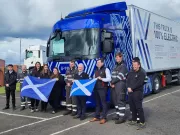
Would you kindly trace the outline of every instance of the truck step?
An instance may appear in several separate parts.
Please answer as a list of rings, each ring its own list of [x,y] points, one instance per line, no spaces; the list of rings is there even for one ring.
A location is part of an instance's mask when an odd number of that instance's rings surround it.
[[[173,82],[177,82],[178,80],[179,79],[175,79],[170,82],[172,83]]]

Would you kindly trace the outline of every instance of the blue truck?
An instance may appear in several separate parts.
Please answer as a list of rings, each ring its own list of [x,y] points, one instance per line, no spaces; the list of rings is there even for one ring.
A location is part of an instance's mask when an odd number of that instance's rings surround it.
[[[144,87],[144,94],[147,95],[151,93],[158,93],[162,87],[173,82],[180,84],[180,61],[179,63],[180,51],[179,37],[180,31],[180,25],[176,22],[151,12],[133,5],[127,6],[125,2],[119,2],[86,9],[70,13],[63,20],[63,18],[55,23],[47,43],[47,49],[48,65],[51,70],[57,66],[63,75],[69,66],[69,61],[73,59],[76,60],[76,64],[83,63],[85,67],[85,72],[89,74],[92,77],[94,73],[94,69],[96,68],[96,59],[100,57],[105,57],[105,66],[112,70],[115,64],[115,57],[116,52],[123,52],[124,60],[129,70],[132,68],[132,57],[139,57],[141,61],[142,66],[146,71],[148,76],[148,80]],[[94,105],[92,96],[88,98],[87,105]]]

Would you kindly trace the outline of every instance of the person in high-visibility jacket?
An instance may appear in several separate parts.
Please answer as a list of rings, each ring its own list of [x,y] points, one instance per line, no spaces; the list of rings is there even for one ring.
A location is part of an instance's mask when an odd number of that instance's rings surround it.
[[[124,122],[125,122],[125,117],[126,101],[126,90],[127,92],[126,85],[126,76],[128,72],[128,70],[124,62],[123,61],[123,55],[121,53],[117,53],[116,56],[116,65],[112,72],[112,82],[111,80],[112,99],[114,103],[116,110],[116,116],[112,119],[115,120],[115,124],[120,124]]]

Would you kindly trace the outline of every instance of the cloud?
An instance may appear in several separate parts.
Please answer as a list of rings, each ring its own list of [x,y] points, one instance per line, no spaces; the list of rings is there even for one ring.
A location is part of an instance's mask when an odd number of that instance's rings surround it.
[[[4,59],[6,60],[6,64],[12,63],[15,64],[19,64],[20,62],[20,39],[18,38],[11,38],[9,37],[4,40],[6,41],[0,41],[0,59]],[[21,51],[22,49],[21,55],[21,59],[22,57],[21,63],[23,62],[25,55],[25,49],[30,45],[41,45],[46,46],[46,42],[47,42],[46,40],[36,39],[21,39]]]
[[[45,45],[50,33],[52,29],[53,24],[58,21],[61,17],[61,12],[64,18],[66,16],[71,12],[78,10],[96,6],[104,4],[116,2],[120,2],[120,0],[7,0],[0,0],[0,53],[0,58],[6,59],[7,62],[13,62],[18,63],[19,53],[19,41],[16,37],[22,38],[22,50],[31,44],[35,45],[41,43]],[[128,5],[132,4],[145,9],[152,11],[156,13],[164,16],[168,18],[174,19],[178,21],[180,20],[180,9],[179,11],[180,4],[180,0],[158,0],[154,1],[146,0],[126,0]],[[16,58],[11,56],[12,54],[17,56]],[[17,52],[16,54],[13,52]]]

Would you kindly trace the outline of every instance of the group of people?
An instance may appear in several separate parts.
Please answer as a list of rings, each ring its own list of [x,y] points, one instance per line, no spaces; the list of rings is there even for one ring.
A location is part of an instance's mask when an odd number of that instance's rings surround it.
[[[104,66],[104,58],[97,59],[97,67],[94,74],[93,78],[97,79],[94,89],[94,96],[96,104],[94,118],[89,121],[92,122],[99,121],[101,125],[107,122],[107,116],[108,108],[106,98],[109,87],[111,88],[111,95],[114,105],[116,109],[116,113],[113,119],[115,122],[115,124],[120,124],[125,122],[125,116],[127,93],[130,107],[130,111],[132,112],[132,117],[128,124],[131,125],[136,125],[139,127],[136,129],[141,129],[145,127],[145,121],[143,109],[142,105],[143,95],[143,86],[145,81],[146,73],[142,67],[140,61],[138,57],[133,58],[132,65],[133,65],[132,70],[128,71],[127,67],[123,61],[123,57],[122,53],[117,53],[115,57],[116,61],[116,66],[111,73],[108,68]],[[53,69],[53,73],[49,72],[48,65],[43,65],[43,70],[41,70],[41,65],[38,61],[35,65],[35,67],[30,75],[39,78],[48,78],[52,79],[57,78],[57,80],[54,86],[50,95],[48,103],[41,101],[41,111],[46,111],[47,105],[49,102],[53,109],[52,113],[56,113],[63,94],[62,93],[65,86],[66,93],[66,110],[63,115],[68,115],[70,114],[76,119],[84,120],[86,117],[86,96],[70,96],[70,93],[74,80],[89,79],[89,75],[84,72],[84,66],[81,62],[76,70],[75,61],[71,60],[70,63],[70,68],[66,71],[65,78],[61,75],[56,67]],[[8,71],[5,76],[6,100],[6,107],[3,109],[9,109],[9,98],[11,93],[12,99],[13,109],[15,109],[15,89],[16,79],[22,84],[24,77],[28,75],[27,71],[25,66],[22,66],[22,73],[17,75],[12,69],[12,65],[8,65]],[[26,101],[27,99],[27,103],[31,109],[31,112],[38,111],[39,100],[21,97],[21,110],[24,110]],[[100,112],[102,106],[102,115]]]

